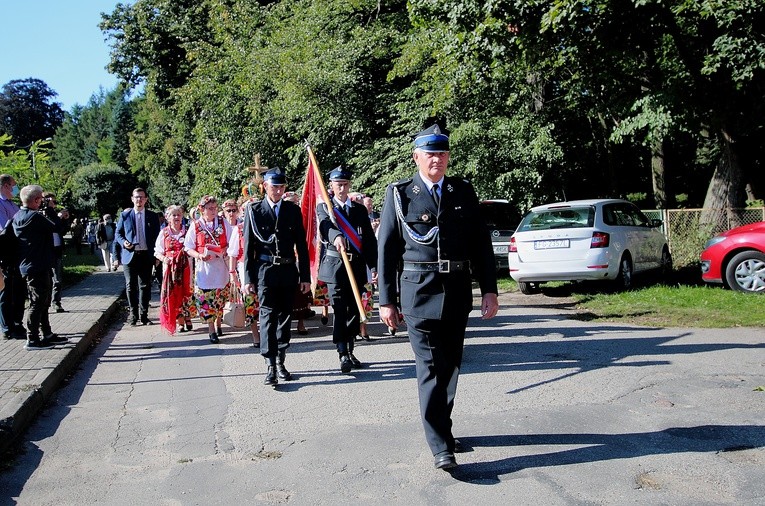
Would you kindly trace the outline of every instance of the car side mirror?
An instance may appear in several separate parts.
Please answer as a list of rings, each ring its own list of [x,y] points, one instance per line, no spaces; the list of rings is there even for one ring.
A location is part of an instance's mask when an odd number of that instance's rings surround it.
[[[652,219],[650,223],[650,226],[654,228],[658,228],[662,226],[663,222],[662,220],[658,219]]]

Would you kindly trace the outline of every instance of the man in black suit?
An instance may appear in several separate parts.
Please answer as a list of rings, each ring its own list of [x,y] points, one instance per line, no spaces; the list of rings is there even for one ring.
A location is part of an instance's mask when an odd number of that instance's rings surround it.
[[[472,185],[466,180],[445,175],[449,160],[449,139],[436,124],[415,136],[413,158],[418,170],[414,177],[388,185],[378,233],[379,259],[378,265],[380,314],[383,322],[394,330],[399,324],[396,304],[399,297],[415,359],[421,415],[428,444],[433,454],[435,468],[448,469],[457,466],[454,453],[458,449],[453,436],[451,415],[462,356],[468,315],[472,308],[471,274],[477,279],[482,295],[481,312],[483,319],[492,318],[498,310],[496,277],[493,252],[490,236],[479,213],[479,203]]]
[[[121,262],[123,266],[131,318],[130,322],[131,326],[137,325],[139,314],[139,294],[140,296],[140,320],[143,325],[151,324],[148,315],[153,268],[155,263],[154,252],[155,243],[160,231],[160,224],[158,214],[146,209],[147,199],[147,192],[142,188],[135,188],[132,193],[132,201],[134,206],[123,211],[118,221],[115,232],[115,241],[121,248]]]
[[[317,209],[321,239],[326,245],[325,255],[321,262],[318,277],[327,283],[329,296],[334,313],[333,342],[336,346],[340,359],[340,368],[342,373],[348,373],[353,368],[360,368],[363,364],[353,355],[355,338],[360,332],[360,315],[349,277],[340,252],[346,251],[359,293],[363,293],[367,277],[366,268],[369,267],[372,273],[372,281],[376,283],[377,243],[365,206],[351,201],[348,197],[352,173],[342,167],[337,167],[329,174],[330,186],[333,193],[332,203],[333,209],[329,212],[325,203],[319,204]],[[328,212],[334,213],[332,218]]]
[[[283,171],[276,167],[264,173],[263,178],[266,197],[262,201],[246,205],[243,228],[244,238],[244,292],[258,295],[260,305],[259,316],[261,341],[260,350],[267,365],[267,373],[263,383],[267,385],[277,385],[279,379],[288,381],[293,378],[284,365],[286,352],[290,342],[291,313],[293,308],[296,289],[299,283],[301,292],[306,293],[310,290],[310,276],[308,250],[300,206],[282,199],[286,186],[286,179]]]

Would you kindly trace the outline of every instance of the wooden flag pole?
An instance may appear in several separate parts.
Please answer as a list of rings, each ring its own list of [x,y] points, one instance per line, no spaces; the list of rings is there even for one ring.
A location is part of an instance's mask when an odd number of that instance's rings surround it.
[[[327,207],[328,214],[334,225],[338,226],[334,215],[332,203],[323,181],[319,167],[309,143],[306,140],[306,147],[312,167],[315,172],[315,177],[319,187],[323,201]],[[366,313],[364,309],[357,283],[345,249],[340,254],[347,272],[359,313],[361,323],[367,323]]]

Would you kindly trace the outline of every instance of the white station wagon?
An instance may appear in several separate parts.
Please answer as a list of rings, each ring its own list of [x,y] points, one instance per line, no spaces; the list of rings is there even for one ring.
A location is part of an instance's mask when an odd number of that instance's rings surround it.
[[[524,217],[510,240],[508,257],[510,276],[517,281],[522,294],[539,293],[541,282],[557,281],[615,280],[620,288],[627,289],[631,286],[633,273],[661,268],[666,275],[672,268],[672,260],[666,238],[660,230],[661,220],[650,220],[633,203],[618,199],[593,199],[556,203],[535,207]]]

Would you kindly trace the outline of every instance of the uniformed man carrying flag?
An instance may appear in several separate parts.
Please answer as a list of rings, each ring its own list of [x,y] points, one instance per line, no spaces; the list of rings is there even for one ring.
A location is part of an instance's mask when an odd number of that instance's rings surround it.
[[[319,269],[319,278],[327,283],[330,298],[334,313],[333,340],[339,355],[340,369],[342,373],[349,373],[352,368],[359,368],[363,365],[354,355],[354,342],[360,328],[360,316],[350,279],[341,257],[341,251],[346,251],[358,291],[362,291],[367,278],[366,270],[368,266],[372,272],[372,280],[376,282],[377,244],[366,209],[363,205],[353,202],[348,196],[352,174],[347,168],[337,167],[329,173],[330,185],[333,193],[332,210],[328,210],[326,203],[321,203],[317,208],[321,238],[326,245],[326,252]],[[334,221],[330,216],[330,212],[334,214]]]
[[[433,453],[435,468],[448,469],[457,466],[454,453],[458,449],[452,432],[452,414],[468,316],[472,306],[471,274],[477,279],[482,294],[481,313],[484,319],[492,318],[498,311],[496,276],[491,238],[479,213],[479,203],[472,185],[466,180],[445,175],[449,160],[449,138],[436,124],[415,136],[413,158],[418,170],[413,177],[388,186],[378,234],[378,271],[380,314],[384,323],[394,329],[399,325],[396,303],[398,295],[415,357],[421,415],[428,444]]]

